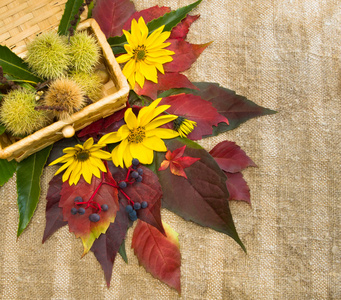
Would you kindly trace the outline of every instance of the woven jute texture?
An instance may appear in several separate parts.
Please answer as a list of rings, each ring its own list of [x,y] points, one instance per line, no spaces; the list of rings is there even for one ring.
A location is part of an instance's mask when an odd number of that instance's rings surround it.
[[[0,189],[0,298],[5,299],[279,299],[341,299],[341,257],[340,152],[341,132],[339,116],[341,112],[341,5],[339,0],[301,0],[291,1],[271,0],[204,0],[194,12],[202,17],[192,25],[188,38],[191,43],[204,43],[214,41],[186,74],[193,81],[217,82],[261,105],[276,110],[277,114],[251,120],[232,131],[199,142],[209,151],[218,142],[228,139],[240,145],[259,167],[246,169],[243,173],[251,189],[252,208],[245,203],[234,202],[230,205],[237,229],[247,249],[247,254],[228,236],[186,221],[164,209],[162,216],[179,234],[182,257],[181,277],[182,289],[181,297],[166,285],[155,279],[140,266],[130,247],[132,232],[130,228],[126,243],[129,265],[117,256],[110,289],[107,288],[101,268],[91,252],[81,260],[82,248],[81,241],[77,239],[64,227],[41,245],[45,222],[45,211],[47,187],[55,168],[45,168],[41,183],[42,191],[41,198],[31,223],[17,241],[16,234],[18,220],[15,177]],[[39,19],[55,8],[53,15],[58,25],[63,5],[57,1],[16,1],[0,0],[1,27],[27,17],[26,25],[1,33],[1,42],[12,45],[27,38],[25,31],[35,34],[39,28]],[[170,6],[174,9],[189,4],[194,1],[136,0],[135,4],[138,10],[158,4]],[[10,14],[17,5],[22,7],[22,13]]]

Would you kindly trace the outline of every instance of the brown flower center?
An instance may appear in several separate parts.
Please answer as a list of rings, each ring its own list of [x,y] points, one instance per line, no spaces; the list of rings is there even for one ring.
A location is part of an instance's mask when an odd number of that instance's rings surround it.
[[[137,61],[144,60],[147,52],[146,49],[147,48],[143,45],[141,46],[139,45],[133,52],[135,60]]]
[[[146,135],[145,133],[145,129],[142,127],[137,127],[139,128],[135,128],[131,130],[130,129],[130,134],[128,136],[128,141],[134,143],[141,143]]]
[[[84,150],[81,151],[75,154],[76,158],[76,160],[83,162],[84,161],[88,160],[90,155],[88,151]]]

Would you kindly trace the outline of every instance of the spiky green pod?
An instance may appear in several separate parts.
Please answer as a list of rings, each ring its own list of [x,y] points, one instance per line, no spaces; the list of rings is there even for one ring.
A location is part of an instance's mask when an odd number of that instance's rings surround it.
[[[32,70],[39,76],[49,79],[55,79],[60,77],[64,75],[68,68],[70,64],[69,48],[67,43],[67,39],[60,36],[55,32],[49,31],[51,32],[46,32],[35,38],[32,42],[28,44],[27,48],[28,52],[27,55],[26,60]]]
[[[86,95],[94,102],[102,98],[103,92],[102,90],[103,86],[101,77],[94,73],[76,72],[74,72],[70,74],[70,78],[74,80],[83,90]]]
[[[84,97],[84,93],[80,86],[74,81],[70,79],[66,78],[61,78],[52,82],[45,94],[44,100],[44,104],[49,107],[55,107],[59,109],[53,110],[54,115],[61,119],[62,119],[81,109],[86,103]]]
[[[0,118],[1,122],[5,125],[6,129],[11,132],[15,136],[21,136],[33,133],[35,131],[42,128],[48,124],[49,120],[45,111],[36,111],[35,106],[37,105],[36,100],[36,96],[35,92],[25,89],[18,89],[9,92],[3,99],[0,114]]]
[[[100,56],[100,49],[94,37],[89,35],[85,32],[78,32],[70,38],[70,52],[72,67],[76,72],[91,72],[93,67],[98,63]]]

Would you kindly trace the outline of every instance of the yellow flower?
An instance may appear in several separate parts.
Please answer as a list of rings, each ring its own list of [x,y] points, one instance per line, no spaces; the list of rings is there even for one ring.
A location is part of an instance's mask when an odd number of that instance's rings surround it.
[[[157,83],[157,70],[164,74],[163,64],[173,60],[171,56],[175,52],[164,49],[171,44],[163,42],[170,37],[170,32],[168,31],[162,32],[164,28],[164,25],[160,27],[149,35],[149,31],[144,20],[141,16],[137,22],[135,19],[132,20],[131,33],[127,31],[123,30],[128,43],[123,46],[128,53],[122,55],[117,58],[118,63],[126,63],[123,69],[123,73],[128,80],[133,89],[136,81],[143,89],[145,79]]]
[[[157,106],[161,100],[161,98],[154,100],[149,106],[142,108],[136,117],[131,108],[127,109],[124,117],[126,124],[120,127],[118,131],[107,134],[102,137],[99,142],[102,143],[116,143],[120,142],[121,143],[112,150],[112,161],[116,166],[127,167],[131,165],[133,158],[137,158],[142,164],[152,164],[154,155],[153,150],[163,152],[167,151],[164,141],[161,139],[169,139],[177,137],[178,133],[174,130],[163,128],[157,128],[160,126],[174,120],[178,117],[174,115],[167,115],[157,116],[170,107],[170,105],[162,105],[158,107]]]
[[[99,149],[105,146],[105,144],[99,143],[95,145],[94,144],[93,138],[89,138],[83,145],[78,144],[73,147],[69,147],[62,150],[66,154],[49,164],[52,165],[59,163],[64,163],[64,165],[58,169],[58,171],[54,174],[56,175],[65,170],[66,170],[62,178],[63,182],[69,179],[69,185],[77,184],[82,174],[86,182],[90,184],[91,183],[92,175],[94,175],[100,179],[101,174],[100,171],[105,172],[107,171],[102,159],[110,160],[111,156],[109,152],[104,151]]]
[[[195,121],[189,120],[183,117],[179,116],[175,121],[174,119],[174,130],[176,130],[182,138],[183,137],[187,137],[187,135],[193,131],[195,126],[197,126],[197,124]]]

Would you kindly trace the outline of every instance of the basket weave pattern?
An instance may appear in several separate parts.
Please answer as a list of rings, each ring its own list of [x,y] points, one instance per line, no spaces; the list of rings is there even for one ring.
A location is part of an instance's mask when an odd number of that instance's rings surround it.
[[[84,108],[80,111],[72,115],[66,120],[62,120],[54,123],[18,141],[5,134],[0,136],[0,159],[15,159],[19,161],[36,152],[57,141],[63,137],[62,130],[67,126],[72,126],[77,131],[97,120],[105,117],[124,107],[129,91],[129,86],[117,63],[104,35],[95,20],[89,19],[79,24],[77,30],[86,30],[96,38],[102,50],[103,62],[110,75],[110,81],[104,87],[103,91],[104,95],[102,99]],[[0,37],[0,43],[9,47],[19,56],[25,56],[26,44],[42,31],[55,29],[61,20],[54,15],[58,12],[60,17],[66,1],[46,3],[48,1],[40,1],[34,5],[30,4],[31,1],[6,1],[8,3],[0,8],[0,12],[4,10],[5,16],[2,22],[8,22],[7,26],[1,26]],[[32,24],[28,22],[37,14],[45,15],[45,17],[40,17],[41,22]],[[20,14],[16,13],[21,6],[24,10]],[[32,22],[38,22],[35,18]],[[16,4],[16,9],[12,6]]]
[[[58,26],[65,6],[66,0],[55,1],[43,0],[1,0],[0,5],[0,13],[1,17],[0,24],[0,43],[7,46],[18,54],[23,47],[36,35],[44,31],[50,30]]]

